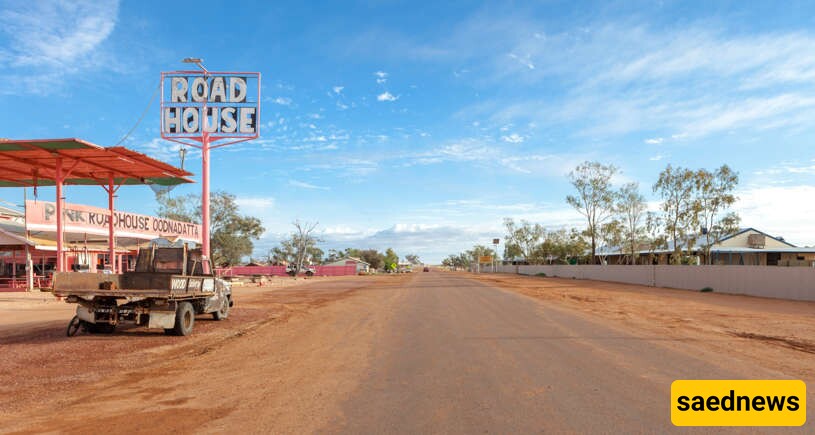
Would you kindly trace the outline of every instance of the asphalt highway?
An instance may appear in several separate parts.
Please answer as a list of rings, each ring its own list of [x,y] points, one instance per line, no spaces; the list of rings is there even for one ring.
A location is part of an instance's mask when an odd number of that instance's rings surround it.
[[[355,392],[342,405],[344,417],[328,430],[349,433],[506,433],[567,432],[596,433],[654,433],[675,430],[670,421],[670,383],[676,379],[730,379],[742,377],[740,372],[731,371],[676,350],[684,344],[656,336],[641,336],[619,331],[581,314],[544,306],[529,298],[487,286],[457,274],[422,273],[411,282],[398,303],[399,307],[388,326],[375,340],[369,368]]]

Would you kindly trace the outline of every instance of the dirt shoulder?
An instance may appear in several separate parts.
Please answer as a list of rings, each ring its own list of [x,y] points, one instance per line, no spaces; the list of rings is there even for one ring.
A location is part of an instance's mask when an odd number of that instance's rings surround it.
[[[635,332],[646,333],[656,338],[662,337],[682,340],[682,350],[689,353],[718,354],[722,365],[758,365],[778,372],[779,377],[797,378],[810,382],[815,381],[815,367],[812,363],[815,347],[815,303],[658,288],[617,283],[505,274],[469,275],[474,279],[492,286],[526,295],[544,301],[549,305],[581,312]]]
[[[377,320],[370,316],[371,326],[354,324],[341,315],[343,309],[368,309],[372,314],[384,300],[369,292],[359,295],[357,290],[373,286],[397,292],[404,277],[336,277],[278,281],[269,286],[234,289],[236,305],[228,320],[219,322],[198,315],[192,337],[174,337],[141,328],[122,329],[111,335],[80,334],[71,338],[65,337],[65,327],[74,310],[55,307],[68,304],[37,301],[0,301],[0,310],[34,304],[28,319],[15,330],[6,322],[5,332],[0,332],[0,428],[0,432],[15,431],[35,433],[54,431],[73,433],[99,432],[101,428],[126,427],[128,432],[169,432],[190,433],[250,430],[259,427],[278,427],[282,433],[304,428],[315,429],[329,418],[309,418],[332,413],[329,401],[321,400],[321,388],[332,386],[339,391],[352,389],[364,364],[366,337],[355,336],[375,334]],[[53,320],[54,310],[66,313],[62,320]],[[337,360],[325,360],[326,345]],[[356,345],[344,346],[346,338]]]

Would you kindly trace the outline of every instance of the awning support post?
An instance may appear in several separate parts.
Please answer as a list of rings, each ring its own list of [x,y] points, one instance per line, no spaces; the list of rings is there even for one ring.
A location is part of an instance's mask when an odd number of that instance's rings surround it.
[[[32,257],[30,250],[30,247],[27,242],[25,246],[26,264],[25,268],[26,270],[27,289],[29,292],[33,291],[33,277],[34,271]]]
[[[108,198],[108,203],[110,216],[108,224],[109,236],[108,240],[109,242],[109,262],[112,274],[117,272],[115,257],[114,223],[114,180],[113,175],[111,172],[108,177],[108,184],[107,188]]]
[[[56,201],[57,247],[57,272],[65,272],[63,253],[63,232],[64,232],[62,219],[63,211],[62,191],[63,187],[62,158],[58,157],[56,159],[55,177],[56,193]]]

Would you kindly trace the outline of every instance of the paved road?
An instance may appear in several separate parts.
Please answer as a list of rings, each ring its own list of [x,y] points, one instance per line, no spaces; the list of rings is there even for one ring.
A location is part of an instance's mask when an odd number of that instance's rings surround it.
[[[331,432],[360,433],[520,433],[573,431],[599,433],[661,432],[672,429],[669,410],[670,385],[673,380],[701,378],[720,379],[739,378],[744,376],[672,349],[683,345],[656,337],[638,336],[610,328],[583,315],[547,306],[526,297],[496,289],[455,274],[422,273],[417,275],[404,293],[390,324],[375,339],[370,367],[360,386],[342,406],[344,418],[329,427]]]
[[[730,364],[723,353],[692,343],[612,327],[583,312],[571,311],[552,301],[542,301],[487,286],[464,275],[431,272],[408,276],[350,277],[310,282],[288,289],[238,289],[234,314],[225,323],[200,319],[192,336],[181,338],[135,329],[110,335],[64,338],[64,324],[46,321],[42,327],[4,343],[11,351],[0,353],[0,407],[0,434],[20,430],[32,433],[93,433],[101,427],[125,427],[147,433],[502,433],[637,433],[688,432],[670,425],[669,388],[674,379],[769,379],[786,377],[756,364]],[[704,428],[693,432],[721,432]]]

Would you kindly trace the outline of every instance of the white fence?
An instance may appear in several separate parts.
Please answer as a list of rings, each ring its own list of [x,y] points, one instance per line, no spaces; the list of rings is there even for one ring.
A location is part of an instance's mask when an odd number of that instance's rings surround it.
[[[532,275],[544,272],[547,276],[615,282],[698,291],[706,287],[712,288],[715,292],[794,300],[815,301],[815,268],[766,266],[728,266],[640,265],[531,265],[529,266],[498,266],[498,272]]]

